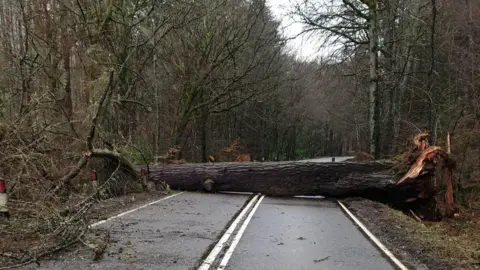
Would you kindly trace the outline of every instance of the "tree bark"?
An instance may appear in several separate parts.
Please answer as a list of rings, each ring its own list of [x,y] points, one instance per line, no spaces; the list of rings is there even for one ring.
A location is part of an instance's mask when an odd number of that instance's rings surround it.
[[[366,163],[346,162],[317,163],[307,162],[272,162],[238,163],[194,164],[172,165],[163,167],[155,166],[150,166],[149,176],[152,181],[165,181],[172,189],[192,191],[202,190],[214,191],[251,192],[274,196],[314,195],[319,195],[338,198],[354,196],[358,196],[384,202],[404,201],[417,192],[414,186],[408,185],[396,186],[393,175],[389,170],[394,163],[384,161]]]
[[[380,159],[380,104],[380,95],[378,91],[378,54],[377,41],[378,37],[377,14],[377,9],[376,2],[373,2],[369,7],[369,50],[370,64],[369,62],[370,69],[369,78],[370,82],[369,89],[369,120],[370,142],[370,151],[372,156],[376,159]]]

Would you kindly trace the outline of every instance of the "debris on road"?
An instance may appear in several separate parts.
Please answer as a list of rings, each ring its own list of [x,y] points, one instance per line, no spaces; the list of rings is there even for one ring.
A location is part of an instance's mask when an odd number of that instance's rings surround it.
[[[325,261],[329,259],[331,257],[329,256],[323,258],[322,259],[316,260],[314,260],[314,263],[317,263]]]

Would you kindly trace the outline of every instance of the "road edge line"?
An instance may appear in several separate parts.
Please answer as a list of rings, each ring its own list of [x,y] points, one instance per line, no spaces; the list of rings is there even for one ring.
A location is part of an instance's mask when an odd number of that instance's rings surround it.
[[[242,210],[217,243],[202,263],[198,269],[199,270],[205,270],[209,269],[211,265],[216,259],[218,255],[223,248],[225,244],[233,233],[236,228],[240,222],[247,213],[251,206],[257,199],[259,195],[257,193]]]
[[[399,260],[382,244],[378,238],[374,236],[358,218],[353,215],[343,203],[338,200],[337,201],[337,202],[341,207],[356,224],[356,225],[360,227],[370,240],[376,244],[379,249],[383,251],[383,252],[399,269],[404,270],[408,270],[408,268]]]
[[[107,218],[96,222],[89,225],[88,228],[92,228],[105,223],[109,221],[120,217],[131,213],[138,210],[142,209],[149,206],[160,202],[171,198],[181,194],[185,192],[179,192],[166,197],[164,197],[160,199],[146,204],[135,208]]]
[[[227,265],[233,253],[243,234],[251,220],[254,214],[261,203],[265,196],[266,195],[262,195],[253,208],[245,220],[237,233],[221,261],[218,268],[219,270],[223,270]]]

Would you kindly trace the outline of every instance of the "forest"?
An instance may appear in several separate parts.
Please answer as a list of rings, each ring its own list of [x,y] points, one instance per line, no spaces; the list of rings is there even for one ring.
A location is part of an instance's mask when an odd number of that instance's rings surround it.
[[[480,2],[469,0],[293,0],[284,13],[303,25],[303,34],[319,39],[318,51],[335,48],[326,56],[312,60],[299,59],[287,46],[289,38],[280,28],[280,23],[265,0],[104,0],[0,0],[0,177],[7,179],[11,199],[24,203],[19,208],[30,214],[30,203],[44,212],[68,200],[82,205],[74,194],[83,190],[90,179],[83,153],[89,151],[98,157],[120,157],[132,164],[157,163],[168,153],[176,160],[189,163],[207,162],[211,156],[219,160],[219,153],[233,146],[257,161],[288,161],[326,156],[360,155],[370,159],[398,159],[412,143],[413,136],[421,132],[430,132],[430,145],[446,145],[447,134],[451,136],[451,149],[457,163],[454,179],[455,199],[460,205],[479,205],[480,179],[480,105]],[[68,189],[58,182],[73,180]],[[47,223],[47,218],[38,218],[38,224]]]

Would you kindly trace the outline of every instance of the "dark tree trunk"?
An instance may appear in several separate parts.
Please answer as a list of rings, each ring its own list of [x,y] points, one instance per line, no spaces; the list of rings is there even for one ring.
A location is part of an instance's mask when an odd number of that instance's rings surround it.
[[[300,162],[257,162],[253,163],[228,163],[171,165],[163,167],[151,166],[149,174],[151,181],[165,181],[172,189],[192,191],[200,190],[213,191],[258,192],[267,195],[274,196],[319,195],[338,198],[356,196],[368,198],[377,201],[402,204],[409,198],[418,193],[418,187],[410,185],[395,185],[395,181],[390,169],[393,163],[387,162],[373,162],[367,163],[345,162],[322,163]],[[209,186],[205,186],[206,180],[209,180]]]
[[[211,192],[221,191],[262,193],[268,196],[282,196],[319,195],[332,198],[361,197],[381,202],[407,212],[411,210],[426,220],[439,220],[441,216],[437,208],[436,195],[438,191],[430,182],[431,175],[427,174],[420,176],[414,181],[407,181],[397,185],[393,168],[394,163],[387,161],[373,161],[368,163],[350,162],[333,162],[327,163],[305,162],[239,162],[225,163],[169,165],[164,167],[154,166],[149,167],[149,179],[155,182],[165,182],[173,189],[191,191],[197,191],[201,190]],[[136,169],[146,168],[140,166]]]
[[[208,161],[207,156],[207,138],[208,120],[208,116],[205,111],[203,114],[201,118],[201,156],[202,154],[201,160],[204,164],[205,163]]]

